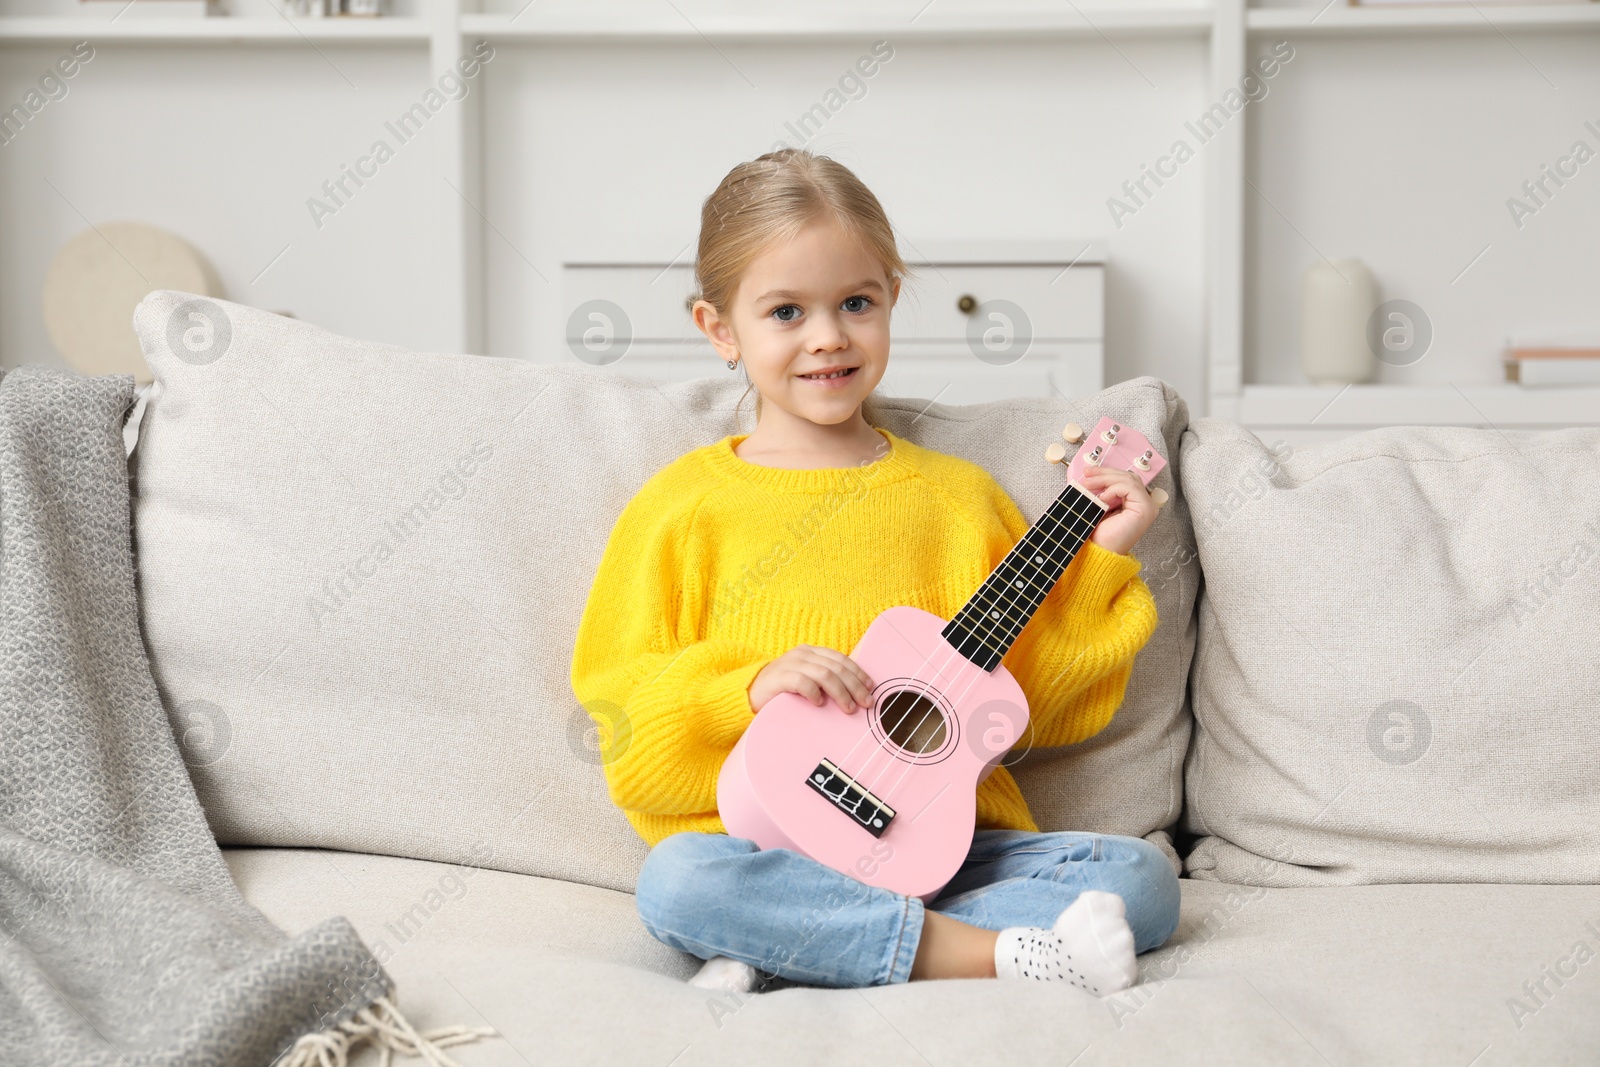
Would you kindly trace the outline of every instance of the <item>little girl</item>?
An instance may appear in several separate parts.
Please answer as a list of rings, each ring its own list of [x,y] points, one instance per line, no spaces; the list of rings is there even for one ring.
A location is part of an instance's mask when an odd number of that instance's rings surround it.
[[[636,884],[639,916],[656,939],[708,961],[695,982],[748,992],[763,973],[817,986],[854,987],[928,978],[989,977],[1065,982],[1100,996],[1128,987],[1136,978],[1135,954],[1163,945],[1178,925],[1179,882],[1161,851],[1141,838],[1039,830],[1011,773],[1000,765],[976,789],[976,832],[965,863],[932,902],[870,886],[788,849],[765,850],[727,833],[716,808],[718,771],[745,728],[775,694],[790,691],[846,715],[871,706],[875,683],[847,654],[879,612],[905,604],[951,619],[1030,526],[998,483],[975,463],[914,445],[869,421],[863,404],[887,370],[891,313],[906,271],[880,203],[849,169],[825,156],[784,148],[733,168],[703,205],[692,315],[730,369],[742,364],[758,394],[756,429],[689,452],[655,474],[626,505],[610,536],[580,623],[570,672],[574,694],[605,731],[625,723],[630,741],[605,753],[609,794],[651,848]],[[1121,702],[1136,654],[1157,626],[1156,605],[1129,551],[1155,518],[1156,508],[1140,480],[1127,472],[1092,467],[1081,483],[1112,507],[1002,659],[1026,695],[1035,746],[1081,742],[1105,727]]]

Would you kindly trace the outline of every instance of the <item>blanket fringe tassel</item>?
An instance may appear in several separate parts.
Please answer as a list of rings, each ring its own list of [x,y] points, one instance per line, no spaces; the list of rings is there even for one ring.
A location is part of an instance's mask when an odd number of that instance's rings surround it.
[[[301,1036],[275,1067],[347,1067],[347,1058],[353,1048],[369,1040],[377,1045],[382,1055],[381,1067],[390,1067],[393,1053],[422,1057],[437,1067],[461,1067],[460,1063],[443,1053],[442,1048],[474,1041],[483,1036],[500,1036],[492,1026],[472,1028],[456,1025],[433,1029],[422,1035],[417,1031],[388,997],[379,996],[370,1007],[362,1008],[351,1018],[330,1029]]]

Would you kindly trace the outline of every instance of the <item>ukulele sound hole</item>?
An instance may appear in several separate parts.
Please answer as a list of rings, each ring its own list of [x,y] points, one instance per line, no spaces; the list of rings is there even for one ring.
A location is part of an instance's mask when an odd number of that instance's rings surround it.
[[[921,755],[936,752],[944,746],[947,734],[944,716],[938,704],[915,690],[904,689],[892,693],[881,703],[878,715],[884,733],[892,743],[914,755]]]

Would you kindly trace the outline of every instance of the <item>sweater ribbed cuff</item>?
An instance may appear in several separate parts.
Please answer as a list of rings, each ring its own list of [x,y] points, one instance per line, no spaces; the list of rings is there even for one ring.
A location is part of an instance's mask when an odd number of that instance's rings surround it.
[[[731,750],[754,717],[755,713],[750,702],[748,690],[755,677],[772,660],[768,657],[719,675],[707,683],[703,690],[704,702],[698,717],[705,743],[714,750]]]
[[[1115,552],[1091,541],[1086,541],[1074,562],[1078,565],[1077,593],[1088,603],[1107,606],[1113,598],[1143,566],[1138,557]]]
[[[1062,580],[1075,607],[1090,617],[1102,614],[1108,609],[1112,601],[1143,567],[1135,556],[1113,552],[1092,541],[1088,541],[1082,546]]]

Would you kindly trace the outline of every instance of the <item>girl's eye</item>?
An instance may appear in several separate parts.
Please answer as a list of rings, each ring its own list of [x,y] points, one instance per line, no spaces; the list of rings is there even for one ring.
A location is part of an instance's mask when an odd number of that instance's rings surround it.
[[[874,304],[871,298],[860,295],[847,297],[841,306],[853,313],[860,313],[865,311]],[[797,305],[789,304],[773,309],[770,314],[776,316],[780,322],[793,322],[801,310]]]

